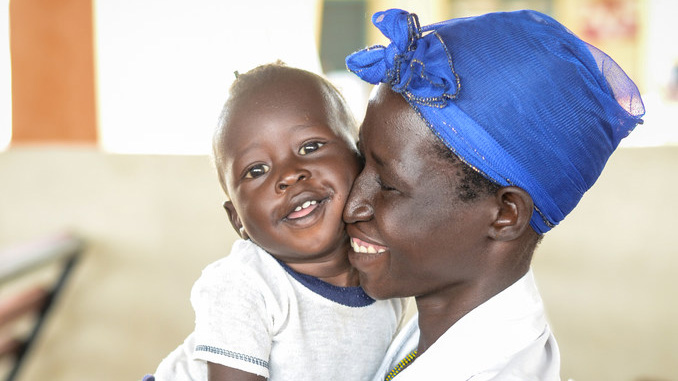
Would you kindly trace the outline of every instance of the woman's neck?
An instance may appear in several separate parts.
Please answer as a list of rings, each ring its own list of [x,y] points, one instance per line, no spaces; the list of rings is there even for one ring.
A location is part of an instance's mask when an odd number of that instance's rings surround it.
[[[468,313],[504,290],[525,275],[529,270],[529,260],[516,264],[509,265],[502,263],[498,266],[490,266],[483,272],[481,276],[474,279],[449,285],[430,294],[417,296],[415,299],[417,304],[420,335],[418,350],[418,355],[422,354],[442,335]],[[515,262],[512,257],[506,256],[506,260]]]
[[[468,313],[502,290],[494,285],[482,284],[475,284],[457,285],[431,295],[419,296],[415,298],[417,305],[420,335],[418,347],[418,356],[423,353],[442,335]]]
[[[422,354],[441,336],[453,325],[475,307],[470,307],[462,308],[458,306],[452,306],[447,303],[441,303],[434,301],[417,297],[416,299],[418,314],[418,323],[420,332],[419,341],[417,349],[418,357]]]

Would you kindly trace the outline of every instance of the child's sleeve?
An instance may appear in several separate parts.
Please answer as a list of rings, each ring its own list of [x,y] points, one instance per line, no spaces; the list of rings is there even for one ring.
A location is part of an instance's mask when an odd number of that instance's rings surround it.
[[[195,343],[195,359],[211,362],[263,376],[268,377],[268,363],[273,337],[273,321],[278,308],[275,294],[259,272],[248,266],[220,261],[207,267],[198,281],[194,285],[191,295],[191,301],[196,312]]]

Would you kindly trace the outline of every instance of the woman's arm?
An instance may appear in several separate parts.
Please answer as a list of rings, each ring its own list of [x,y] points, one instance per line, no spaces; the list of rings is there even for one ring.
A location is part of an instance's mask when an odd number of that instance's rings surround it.
[[[208,369],[208,381],[264,381],[267,379],[265,377],[256,375],[256,374],[247,372],[215,363],[209,362],[207,363]]]

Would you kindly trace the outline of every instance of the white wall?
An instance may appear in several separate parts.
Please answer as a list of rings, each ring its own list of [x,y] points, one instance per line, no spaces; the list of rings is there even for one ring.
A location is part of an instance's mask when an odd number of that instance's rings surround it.
[[[659,148],[631,148],[618,150],[612,157],[599,180],[565,221],[545,237],[534,261],[535,271],[562,354],[562,375],[578,381],[594,380],[647,381],[674,380],[678,371],[678,305],[675,295],[678,290],[678,247],[675,243],[675,217],[678,213],[678,206],[673,200],[678,181],[674,175],[678,166],[678,146]]]
[[[321,4],[319,0],[278,1],[274,0],[227,1],[203,0],[126,0],[102,1],[94,0],[95,45],[97,68],[97,95],[99,118],[100,144],[106,151],[121,153],[206,154],[211,151],[211,136],[234,75],[234,71],[245,72],[259,65],[280,59],[293,66],[316,72],[320,71],[317,45],[318,17]]]

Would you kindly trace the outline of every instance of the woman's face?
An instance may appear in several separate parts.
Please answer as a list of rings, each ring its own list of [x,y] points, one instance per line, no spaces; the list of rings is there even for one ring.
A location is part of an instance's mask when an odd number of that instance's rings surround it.
[[[399,297],[432,295],[474,285],[473,281],[481,273],[486,247],[489,243],[487,235],[493,215],[490,198],[486,196],[471,202],[463,202],[458,199],[457,187],[461,174],[459,166],[438,154],[434,148],[434,136],[422,120],[400,95],[382,84],[369,104],[360,133],[360,148],[365,158],[365,167],[355,181],[344,211],[344,218],[354,251],[348,257],[359,273],[361,284],[369,295],[378,299]]]

